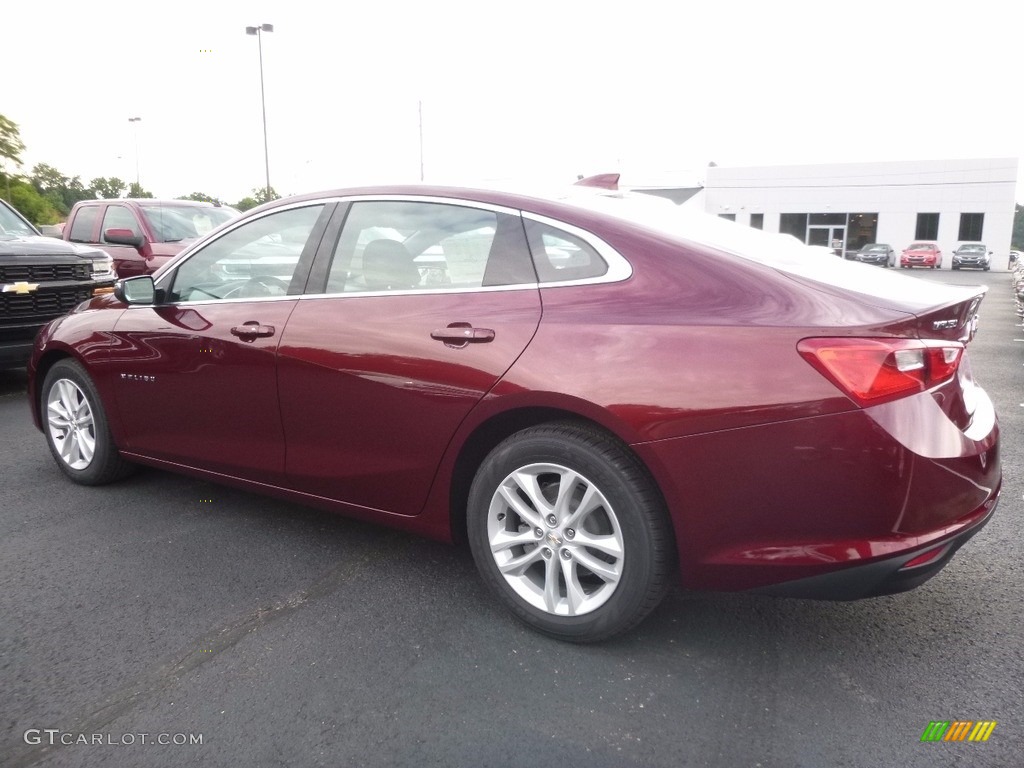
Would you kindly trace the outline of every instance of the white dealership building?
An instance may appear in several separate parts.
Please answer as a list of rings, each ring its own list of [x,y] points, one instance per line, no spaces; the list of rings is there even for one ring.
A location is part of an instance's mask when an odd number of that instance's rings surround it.
[[[935,241],[944,253],[944,268],[950,268],[952,251],[963,241],[984,242],[993,253],[993,268],[1006,269],[1014,216],[1018,161],[1014,158],[883,162],[869,163],[735,168],[708,166],[703,189],[685,204],[703,206],[707,212],[767,231],[789,233],[809,244],[828,246],[848,254],[868,243],[888,243],[898,252],[916,240]]]

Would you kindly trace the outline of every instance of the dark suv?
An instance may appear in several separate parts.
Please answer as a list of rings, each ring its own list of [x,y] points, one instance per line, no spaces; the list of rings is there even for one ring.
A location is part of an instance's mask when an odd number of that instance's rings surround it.
[[[151,274],[197,238],[241,214],[236,209],[209,203],[181,200],[131,199],[101,199],[78,202],[73,208],[63,232],[64,239],[71,242],[97,245],[108,251],[113,258],[116,275],[121,278],[144,274]]]
[[[0,368],[23,366],[28,361],[37,330],[51,320],[68,312],[80,303],[105,290],[112,290],[114,276],[111,257],[102,250],[75,245],[43,235],[11,206],[0,199]]]

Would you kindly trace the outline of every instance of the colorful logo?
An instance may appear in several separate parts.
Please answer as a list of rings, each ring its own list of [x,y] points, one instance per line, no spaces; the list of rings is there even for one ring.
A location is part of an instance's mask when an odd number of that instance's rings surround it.
[[[931,721],[920,737],[921,742],[952,741],[960,741],[983,742],[988,740],[997,724],[997,721]]]

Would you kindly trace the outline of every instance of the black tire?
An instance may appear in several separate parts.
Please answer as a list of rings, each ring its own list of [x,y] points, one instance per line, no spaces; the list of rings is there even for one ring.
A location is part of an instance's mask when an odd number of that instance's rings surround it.
[[[501,443],[484,459],[473,481],[468,500],[467,528],[470,547],[483,580],[510,612],[533,629],[562,640],[584,643],[603,640],[632,628],[658,605],[671,583],[676,561],[674,536],[664,502],[646,468],[624,445],[600,430],[576,423],[554,423],[521,430]],[[553,507],[540,510],[517,490],[522,511],[544,522],[538,529],[522,518],[501,493],[503,486],[512,487],[514,472],[521,472],[520,477],[535,477],[547,504],[569,478],[576,511],[569,502],[558,525],[550,525],[546,515],[560,510]],[[525,573],[505,576],[499,568],[496,558],[533,558]],[[582,544],[583,535],[621,541],[619,556]],[[490,536],[537,537],[495,555]],[[615,582],[588,569],[586,561],[601,568],[618,569]],[[543,604],[549,582],[559,601],[555,611]],[[581,512],[580,497],[592,492],[589,512]],[[569,596],[567,568],[579,589]],[[574,614],[573,595],[584,609]],[[518,590],[535,590],[525,597]],[[570,526],[580,524],[578,533]],[[570,518],[583,513],[575,522]]]
[[[92,486],[106,484],[127,476],[136,468],[121,457],[113,441],[101,400],[93,382],[80,363],[71,359],[65,359],[56,363],[46,375],[41,391],[39,404],[44,433],[51,452],[59,468],[76,483]],[[61,418],[59,402],[52,411],[49,405],[52,399],[60,398],[62,389],[69,396],[85,404],[92,421],[64,429],[51,421],[51,417]],[[60,438],[62,433],[69,440],[79,440],[71,432],[91,438],[94,447],[91,456],[85,458],[82,453],[66,452],[63,456],[61,448],[70,445]]]
[[[953,271],[959,271],[960,267],[955,265],[951,267]]]

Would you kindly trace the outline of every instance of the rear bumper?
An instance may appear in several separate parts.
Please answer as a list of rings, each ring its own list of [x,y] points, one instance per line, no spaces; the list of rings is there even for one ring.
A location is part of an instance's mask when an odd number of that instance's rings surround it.
[[[990,399],[978,389],[974,421],[963,431],[943,414],[938,392],[923,393],[867,409],[635,445],[661,485],[676,529],[682,586],[696,591],[751,591],[794,596],[849,599],[910,589],[935,574],[993,513],[1001,486],[998,425]],[[917,557],[934,552],[934,557],[908,567]]]
[[[897,556],[850,567],[837,571],[751,590],[755,593],[784,597],[835,600],[854,600],[904,592],[915,588],[939,573],[950,561],[959,548],[983,528],[992,517],[998,502],[998,494],[965,519],[963,527],[955,534],[937,543],[932,543]]]

